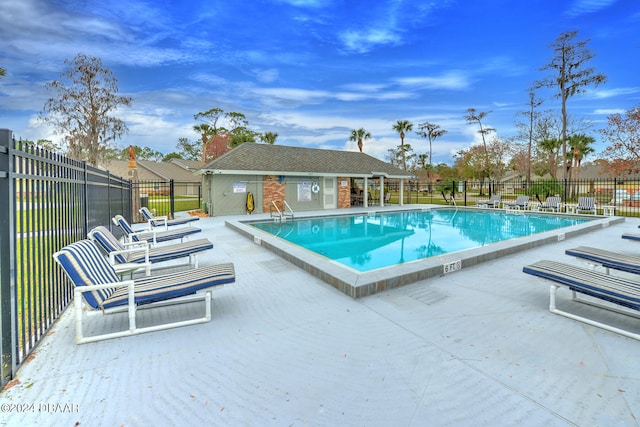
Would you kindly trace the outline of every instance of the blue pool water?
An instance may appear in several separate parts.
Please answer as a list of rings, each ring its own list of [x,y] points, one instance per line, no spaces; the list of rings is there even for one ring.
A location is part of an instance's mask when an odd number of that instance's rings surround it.
[[[362,272],[462,250],[480,247],[501,241],[530,235],[587,222],[592,218],[565,217],[550,215],[523,213],[506,213],[502,211],[485,211],[446,209],[425,210],[296,219],[285,223],[263,222],[249,223],[255,227]]]

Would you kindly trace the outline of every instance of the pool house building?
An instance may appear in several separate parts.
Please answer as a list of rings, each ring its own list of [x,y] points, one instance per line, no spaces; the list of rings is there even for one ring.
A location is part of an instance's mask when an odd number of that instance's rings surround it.
[[[203,176],[203,196],[210,216],[249,213],[267,213],[276,207],[281,208],[284,200],[293,211],[302,211],[349,208],[355,206],[385,205],[385,191],[391,183],[399,192],[401,205],[405,179],[413,178],[408,172],[361,152],[304,148],[288,146],[251,143],[244,143],[207,164],[199,171]]]

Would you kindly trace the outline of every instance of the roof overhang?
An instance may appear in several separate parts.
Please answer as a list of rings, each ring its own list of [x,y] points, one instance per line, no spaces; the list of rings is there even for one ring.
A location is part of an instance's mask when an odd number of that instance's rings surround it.
[[[386,178],[396,178],[400,179],[411,178],[411,175],[390,175],[385,172],[358,173],[346,172],[335,172],[329,173],[325,172],[303,171],[276,171],[254,170],[233,170],[227,169],[223,170],[219,169],[201,169],[196,173],[208,175],[265,175],[288,176],[332,177],[340,177],[369,178],[381,177],[382,176]]]

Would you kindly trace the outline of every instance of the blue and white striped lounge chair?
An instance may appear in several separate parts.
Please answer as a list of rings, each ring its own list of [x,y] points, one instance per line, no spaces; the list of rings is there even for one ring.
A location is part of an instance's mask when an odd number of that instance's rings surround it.
[[[576,213],[580,214],[581,213],[591,213],[595,215],[596,213],[595,199],[592,197],[581,197],[578,199],[578,203],[576,207]]]
[[[612,269],[636,274],[640,274],[640,256],[622,254],[593,247],[580,246],[576,248],[566,250],[565,253],[568,255],[573,256],[594,266],[602,266],[608,274],[610,269]]]
[[[76,343],[80,344],[95,341],[144,333],[211,321],[211,289],[236,281],[233,263],[228,263],[209,266],[157,276],[147,276],[133,280],[121,281],[113,267],[100,252],[95,243],[90,240],[82,240],[65,247],[53,255],[74,285],[74,305],[76,329]],[[204,300],[204,317],[140,327],[136,325],[137,309],[177,303],[183,303]],[[114,312],[128,312],[129,329],[84,337],[82,326],[84,315],[83,302],[90,308],[87,314],[108,314]]]
[[[111,264],[118,270],[118,265],[122,265],[141,264],[145,266],[147,274],[150,274],[150,265],[187,257],[190,259],[186,265],[194,264],[194,267],[198,267],[197,255],[202,252],[213,248],[213,244],[207,239],[198,239],[185,242],[154,247],[150,247],[148,242],[125,242],[123,245],[105,226],[97,226],[88,233],[88,237],[98,243],[98,244],[108,256]]]
[[[116,215],[112,220],[114,224],[118,225],[126,237],[125,240],[130,241],[146,241],[154,244],[160,242],[164,242],[179,239],[183,242],[186,237],[201,231],[201,229],[196,227],[182,227],[170,230],[151,230],[134,230],[126,219],[121,215]]]
[[[518,210],[522,209],[523,210],[527,209],[529,202],[529,196],[523,195],[519,195],[514,202],[509,203],[505,203],[504,206],[507,209],[514,209]]]
[[[640,234],[630,233],[623,233],[622,236],[623,239],[626,239],[636,241],[640,241]]]
[[[162,227],[166,230],[170,226],[185,225],[190,225],[194,222],[200,219],[197,217],[193,217],[174,219],[168,219],[168,216],[153,216],[152,212],[146,207],[141,207],[139,211],[147,221],[150,230],[156,227]]]
[[[553,313],[632,338],[640,341],[640,333],[625,330],[600,322],[560,310],[556,306],[556,293],[559,287],[564,286],[571,290],[573,300],[640,319],[640,282],[586,268],[579,267],[554,261],[542,260],[524,267],[522,272],[551,281],[549,310]],[[578,292],[612,304],[601,304],[594,301],[577,297]],[[620,309],[615,306],[625,307],[627,309]]]
[[[539,210],[544,211],[560,212],[560,211],[562,207],[561,197],[555,196],[549,196],[551,197],[547,197],[545,201],[539,205]]]
[[[494,194],[487,200],[481,200],[477,201],[476,205],[482,207],[489,207],[498,208],[500,207],[501,199],[501,195],[498,195]]]

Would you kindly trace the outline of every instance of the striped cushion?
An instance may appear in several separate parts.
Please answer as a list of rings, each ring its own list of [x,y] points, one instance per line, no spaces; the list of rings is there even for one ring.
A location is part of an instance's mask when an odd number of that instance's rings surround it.
[[[95,243],[89,240],[82,240],[65,247],[54,255],[55,258],[67,274],[75,286],[81,286],[102,284],[119,282],[120,280],[114,269],[100,252]],[[107,289],[83,293],[84,298],[89,305],[94,308],[99,308],[109,296],[113,293],[113,289]]]
[[[523,268],[523,272],[567,286],[572,290],[636,310],[640,310],[640,282],[632,281],[624,278],[606,274],[588,269],[548,260],[542,260]]]
[[[194,227],[184,227],[166,231],[140,233],[132,238],[135,241],[144,241],[153,242],[155,233],[155,238],[157,242],[163,242],[171,240],[178,239],[200,232],[201,229]],[[132,229],[130,225],[122,215],[117,215],[113,218],[127,236],[137,232]]]
[[[157,276],[148,276],[135,280],[135,305],[142,305],[193,294],[200,290],[220,285],[235,282],[234,264],[230,263],[209,266]],[[126,305],[128,296],[126,288],[119,288],[103,303],[102,308],[107,308]]]
[[[539,208],[542,209],[547,209],[558,210],[560,206],[561,202],[561,198],[556,196],[551,196],[546,199],[544,203],[541,204]]]
[[[628,272],[636,274],[640,274],[640,257],[638,256],[622,254],[591,247],[580,246],[576,248],[570,249],[565,251],[566,254],[572,256],[591,261],[599,264],[605,267]]]
[[[578,204],[576,209],[579,211],[593,211],[595,208],[595,199],[591,197],[580,197],[578,200]]]
[[[149,260],[151,263],[160,262],[186,257],[205,250],[212,249],[214,245],[206,238],[181,243],[155,247],[149,249]],[[128,254],[125,262],[134,263],[145,263],[145,251],[136,251]]]
[[[233,263],[227,263],[172,273],[159,276],[147,276],[135,280],[135,301],[137,305],[146,304],[192,294],[200,290],[236,281]],[[54,255],[55,258],[70,278],[75,286],[93,285],[119,282],[120,280],[114,269],[100,252],[95,243],[89,240],[82,240],[65,247]],[[82,293],[89,306],[96,309],[104,309],[128,304],[127,287],[121,287]]]
[[[119,240],[104,226],[97,226],[88,233],[88,235],[91,239],[96,241],[103,250],[108,254],[115,251],[120,251],[125,249],[125,246],[121,244]],[[117,263],[126,263],[127,261],[126,257],[121,254],[116,254],[114,258]]]
[[[145,218],[146,220],[150,222],[152,226],[156,227],[165,225],[165,222],[169,226],[180,225],[185,224],[196,221],[200,219],[197,217],[193,217],[178,219],[169,219],[165,221],[163,220],[156,220],[150,210],[146,207],[142,207],[139,211]]]
[[[640,241],[640,235],[638,234],[628,233],[624,233],[623,235],[622,233],[622,238],[625,239]]]

